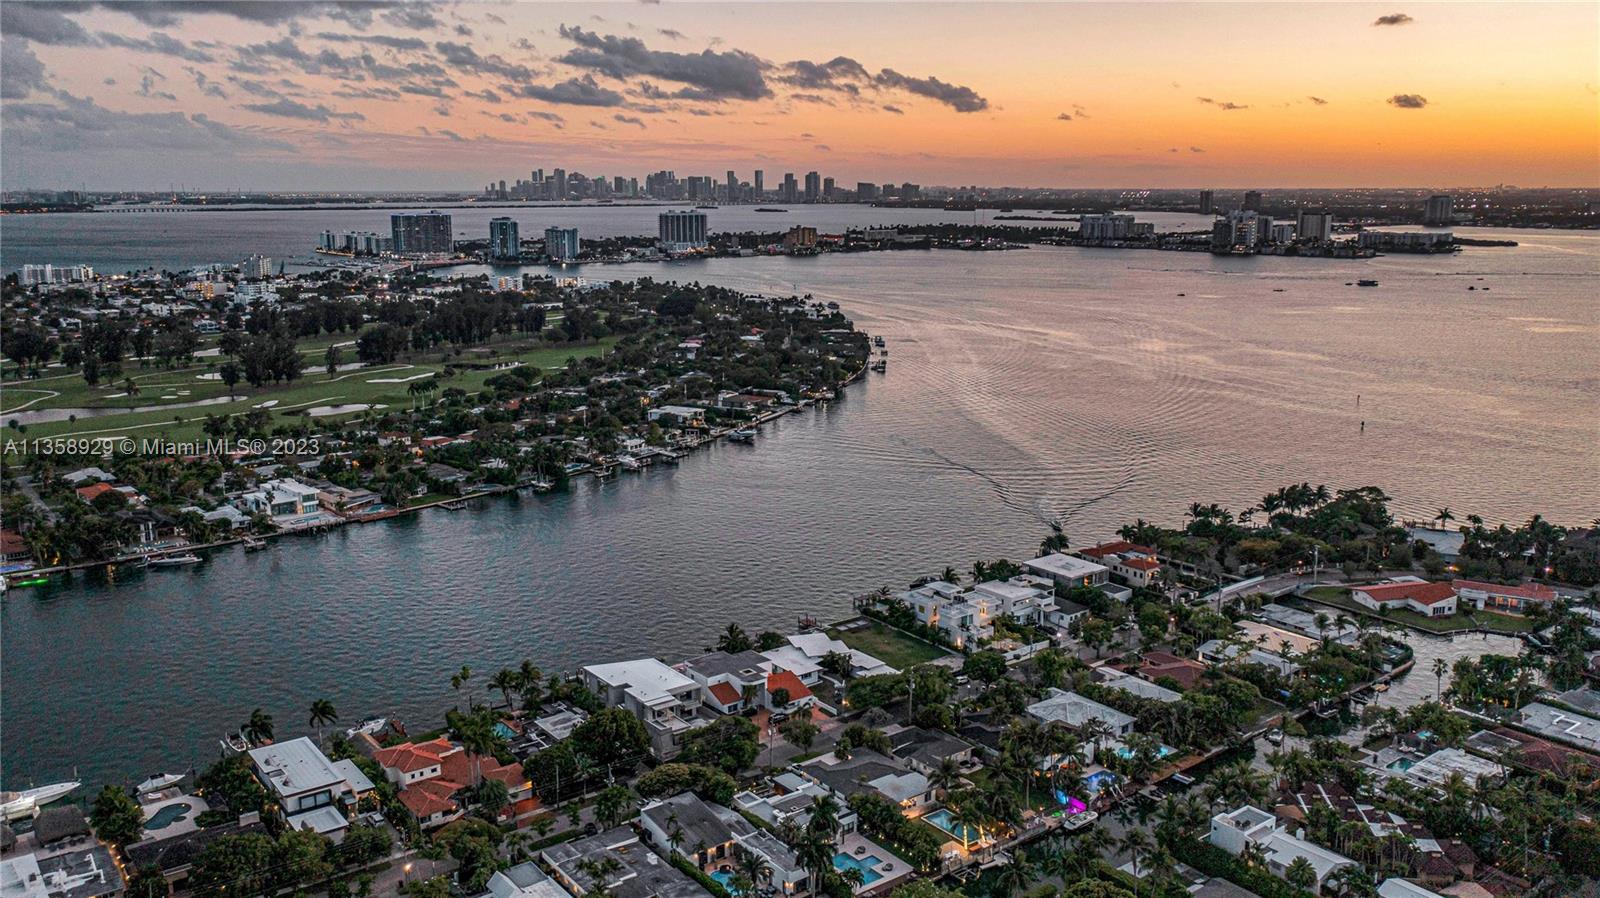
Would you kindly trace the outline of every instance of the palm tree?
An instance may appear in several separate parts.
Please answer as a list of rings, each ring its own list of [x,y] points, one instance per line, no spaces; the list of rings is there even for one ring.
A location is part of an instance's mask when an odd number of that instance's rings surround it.
[[[1303,890],[1310,891],[1316,882],[1316,870],[1305,857],[1296,857],[1285,870],[1284,877],[1289,883]]]
[[[506,707],[509,711],[512,707],[511,692],[522,684],[518,672],[510,668],[501,668],[488,681],[489,688],[501,690]]]
[[[1118,842],[1119,851],[1128,854],[1133,867],[1133,872],[1136,880],[1135,887],[1137,895],[1137,880],[1142,879],[1141,862],[1149,853],[1153,846],[1152,838],[1143,829],[1136,827],[1129,827],[1125,834]]]
[[[807,831],[814,835],[819,835],[831,844],[839,829],[838,804],[830,794],[814,796],[810,809],[810,817],[807,824]]]
[[[753,644],[747,633],[736,623],[729,623],[724,633],[719,637],[717,648],[721,651],[734,654],[752,649]]]
[[[253,710],[248,720],[241,731],[248,741],[255,744],[262,744],[272,741],[274,729],[272,716],[258,707]]]
[[[1444,658],[1440,657],[1435,659],[1432,666],[1433,671],[1436,677],[1436,701],[1442,700],[1442,678],[1448,670],[1448,665]]]
[[[317,728],[318,734],[318,742],[322,742],[322,727],[326,724],[338,721],[338,715],[332,702],[324,697],[313,701],[310,707],[310,713],[309,724]]]
[[[931,784],[937,788],[940,792],[946,795],[961,781],[962,777],[959,763],[952,757],[944,757],[929,778]]]
[[[1019,848],[1013,850],[1010,861],[999,870],[996,882],[998,894],[1004,898],[1026,892],[1033,879],[1034,868],[1023,849]]]
[[[946,566],[940,574],[940,580],[954,584],[958,584],[960,579],[958,572],[952,566]]]
[[[473,673],[468,665],[463,665],[458,673],[452,675],[450,681],[453,689],[460,691],[463,687],[467,685]],[[471,694],[469,690],[468,695],[468,707],[471,708]]]
[[[1433,518],[1438,522],[1442,531],[1448,522],[1456,519],[1451,510],[1447,507],[1440,509]]]
[[[741,852],[738,861],[738,868],[743,875],[750,880],[753,887],[758,893],[764,891],[764,884],[769,883],[773,872],[771,867],[762,856],[752,851],[745,850]]]

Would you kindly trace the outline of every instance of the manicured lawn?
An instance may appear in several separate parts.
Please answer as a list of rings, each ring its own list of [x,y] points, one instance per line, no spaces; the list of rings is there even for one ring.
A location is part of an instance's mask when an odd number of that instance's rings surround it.
[[[411,360],[328,374],[318,371],[290,384],[253,389],[243,384],[236,387],[236,401],[204,406],[156,410],[28,425],[26,437],[78,436],[156,438],[187,440],[202,438],[201,426],[208,415],[225,416],[244,413],[264,400],[277,401],[271,411],[275,424],[298,422],[304,409],[328,405],[380,405],[403,410],[416,400],[407,391],[412,380],[441,372],[445,366],[440,353],[430,353]],[[610,349],[615,338],[584,345],[528,348],[507,343],[491,356],[486,349],[471,349],[450,357],[451,361],[520,362],[546,370],[564,366],[569,358],[594,356]],[[204,368],[185,369],[191,382],[182,384],[191,394],[167,401],[176,403],[228,395],[221,382],[200,380],[194,375],[205,372]],[[475,392],[498,370],[458,370],[457,375],[443,382],[445,387]],[[160,388],[141,386],[141,395],[131,401],[141,405],[159,404]],[[179,372],[146,372],[163,385],[173,381]],[[311,419],[327,425],[361,413],[354,411],[341,415]],[[85,386],[80,377],[71,375],[77,389]],[[61,407],[59,398],[49,405]],[[122,392],[119,385],[110,392]]]
[[[865,624],[849,630],[830,629],[827,634],[840,640],[853,649],[869,654],[896,668],[903,669],[934,660],[950,653],[942,649],[908,636],[877,621],[865,620]]]
[[[1530,621],[1521,617],[1477,610],[1461,612],[1445,617],[1428,617],[1406,609],[1392,609],[1385,615],[1376,614],[1353,600],[1346,589],[1340,587],[1322,586],[1310,589],[1305,594],[1305,598],[1352,611],[1373,618],[1390,621],[1431,631],[1440,632],[1478,627],[1505,633],[1529,632],[1534,628]]]

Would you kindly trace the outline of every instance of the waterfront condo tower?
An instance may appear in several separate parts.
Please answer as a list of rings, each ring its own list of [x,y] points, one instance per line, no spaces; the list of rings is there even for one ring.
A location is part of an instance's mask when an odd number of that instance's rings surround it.
[[[498,217],[490,220],[489,249],[489,259],[496,261],[517,261],[520,256],[520,238],[518,221],[509,217]]]
[[[545,248],[547,256],[554,261],[565,261],[577,258],[580,250],[580,242],[577,228],[550,227],[545,230]]]
[[[704,248],[707,244],[707,216],[702,212],[692,210],[663,212],[658,216],[659,238],[660,248],[667,252],[679,252],[693,249]]]
[[[391,226],[393,250],[397,253],[449,253],[453,250],[452,221],[450,214],[432,211],[425,213],[399,213],[391,215]]]

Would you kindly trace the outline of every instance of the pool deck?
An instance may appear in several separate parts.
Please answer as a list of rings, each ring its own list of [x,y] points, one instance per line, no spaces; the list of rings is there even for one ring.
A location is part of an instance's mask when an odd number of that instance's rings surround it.
[[[182,795],[140,806],[147,822],[164,808],[181,805],[189,808],[183,817],[157,829],[146,829],[141,832],[142,840],[159,839],[163,840],[191,833],[199,829],[196,819],[201,814],[209,810],[209,804],[197,795]]]
[[[864,884],[855,888],[855,894],[885,893],[915,874],[913,868],[902,859],[856,832],[842,833],[837,842],[836,852],[856,858],[875,856],[882,860],[871,869],[881,877],[869,884]]]

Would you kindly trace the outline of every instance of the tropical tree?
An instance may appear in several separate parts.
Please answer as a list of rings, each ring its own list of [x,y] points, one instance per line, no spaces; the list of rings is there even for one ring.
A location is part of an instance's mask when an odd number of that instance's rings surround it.
[[[250,743],[263,744],[272,741],[274,730],[273,717],[258,707],[253,710],[249,718],[240,731]]]
[[[719,637],[717,645],[718,650],[731,654],[752,650],[753,642],[745,631],[736,623],[729,623],[725,631]]]
[[[1128,855],[1132,864],[1136,879],[1142,876],[1142,862],[1149,854],[1153,847],[1153,841],[1148,833],[1140,827],[1134,826],[1128,828],[1126,832],[1118,842],[1119,851]]]
[[[1289,883],[1303,890],[1310,891],[1316,882],[1316,871],[1312,864],[1304,857],[1296,857],[1285,870],[1284,877]]]
[[[1002,898],[1006,898],[1026,892],[1033,879],[1035,868],[1028,858],[1025,850],[1018,848],[1012,851],[1010,861],[1001,867],[995,882],[996,887],[995,894]]]
[[[310,710],[309,725],[317,728],[318,734],[318,742],[322,742],[322,727],[338,721],[338,714],[331,700],[324,698],[318,698],[311,703]]]

